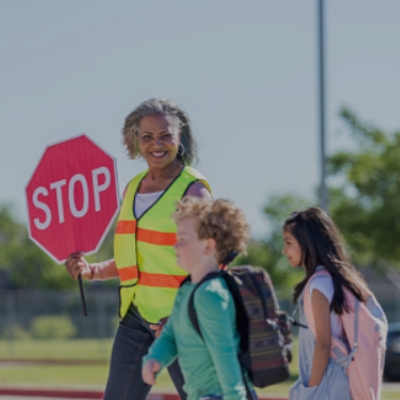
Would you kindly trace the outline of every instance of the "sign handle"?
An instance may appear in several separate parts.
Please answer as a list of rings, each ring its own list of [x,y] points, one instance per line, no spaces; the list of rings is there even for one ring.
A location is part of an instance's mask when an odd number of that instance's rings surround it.
[[[85,296],[84,291],[82,279],[81,273],[80,275],[79,273],[78,277],[80,293],[82,305],[83,311],[84,316],[87,317],[87,312]]]

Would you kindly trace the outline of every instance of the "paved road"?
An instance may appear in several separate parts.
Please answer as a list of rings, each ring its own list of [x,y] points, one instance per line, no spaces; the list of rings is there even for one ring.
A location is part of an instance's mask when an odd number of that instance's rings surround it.
[[[42,397],[26,395],[27,396],[13,395],[4,395],[0,394],[0,400],[59,400],[71,400],[71,396],[67,398],[65,397]],[[385,382],[383,385],[383,390],[391,392],[400,392],[400,383],[393,383]],[[172,396],[170,394],[157,393],[153,393],[149,400],[172,400]],[[82,398],[74,397],[74,400],[87,400],[89,397]],[[277,396],[274,400],[278,400]],[[268,399],[265,396],[264,399]],[[285,398],[281,397],[282,400]]]

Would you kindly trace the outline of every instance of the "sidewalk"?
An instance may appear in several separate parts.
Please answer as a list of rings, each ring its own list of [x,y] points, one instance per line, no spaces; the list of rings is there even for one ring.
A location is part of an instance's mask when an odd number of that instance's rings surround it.
[[[99,390],[69,389],[39,388],[32,388],[26,387],[22,388],[8,386],[4,387],[0,387],[0,400],[26,400],[30,399],[35,400],[62,400],[73,399],[77,400],[94,399],[103,399],[103,392]],[[148,400],[179,400],[179,397],[174,393],[168,393],[153,388]],[[383,390],[387,392],[400,392],[400,382],[393,383],[383,382]],[[269,396],[264,395],[258,398],[261,400],[288,400],[288,397],[275,395]]]

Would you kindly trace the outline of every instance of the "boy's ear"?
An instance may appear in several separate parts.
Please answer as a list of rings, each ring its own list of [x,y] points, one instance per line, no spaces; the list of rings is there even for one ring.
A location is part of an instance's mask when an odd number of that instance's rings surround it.
[[[205,254],[209,255],[215,253],[216,251],[216,241],[212,238],[208,238],[210,239],[206,239],[206,245],[204,251],[205,249]]]

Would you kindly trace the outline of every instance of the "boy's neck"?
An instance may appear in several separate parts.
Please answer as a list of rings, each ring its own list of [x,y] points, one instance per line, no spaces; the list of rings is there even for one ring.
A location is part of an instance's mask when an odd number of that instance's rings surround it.
[[[202,265],[191,272],[191,282],[195,284],[200,282],[205,276],[212,272],[218,272],[219,270],[219,265],[214,258],[203,264]]]

